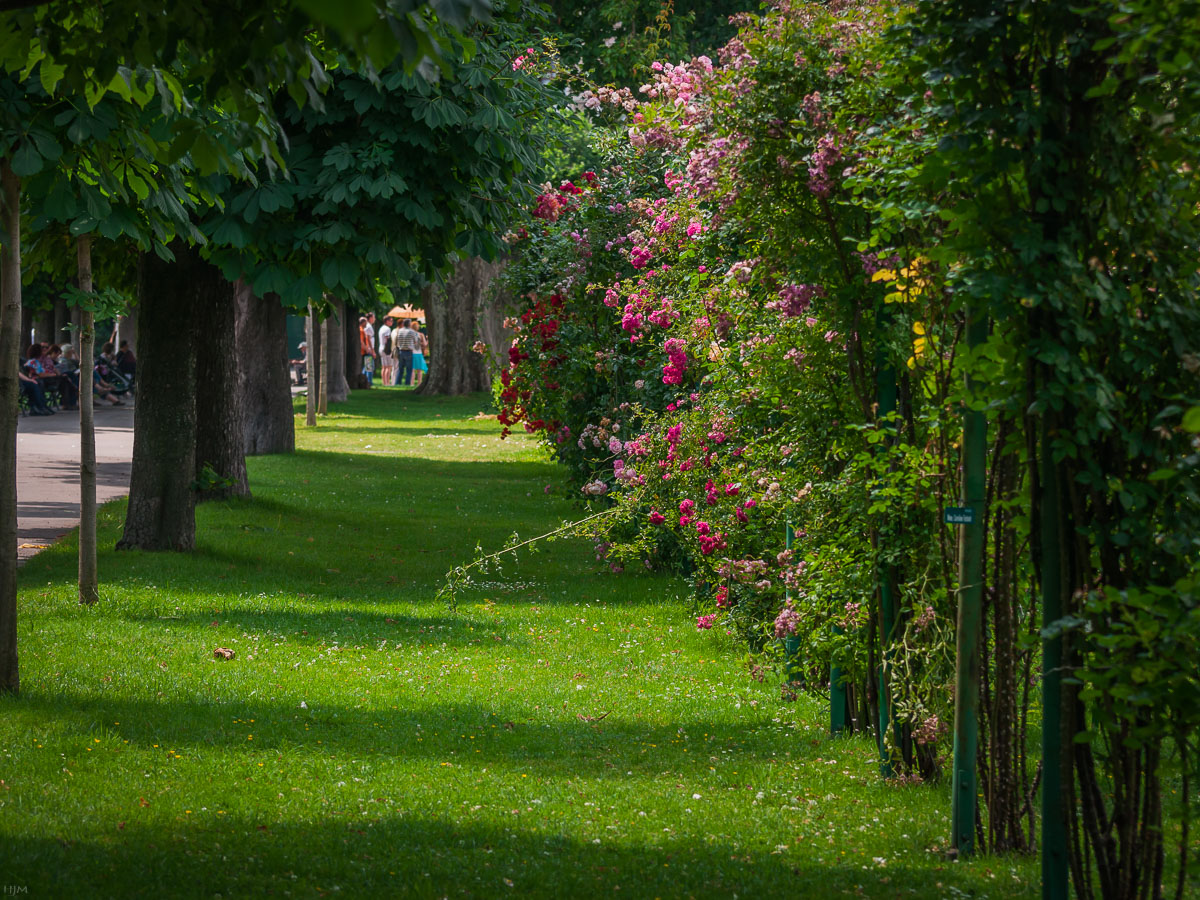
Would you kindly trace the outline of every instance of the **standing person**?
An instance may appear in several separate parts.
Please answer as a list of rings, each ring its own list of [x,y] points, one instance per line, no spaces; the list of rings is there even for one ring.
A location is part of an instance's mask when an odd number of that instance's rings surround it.
[[[375,315],[372,311],[366,314],[365,330],[365,335],[370,348],[370,355],[377,360],[376,343],[376,335],[374,326],[375,320]]]
[[[397,385],[409,385],[412,381],[414,358],[414,354],[420,351],[420,337],[411,327],[411,320],[404,319],[400,328],[393,332],[392,337],[397,369],[396,378]]]
[[[428,348],[428,340],[421,328],[419,321],[413,321],[413,328],[419,339],[419,347],[413,354],[413,380],[414,386],[419,386],[428,370],[426,355]]]
[[[381,383],[385,386],[393,386],[394,364],[392,341],[392,336],[394,320],[392,316],[385,316],[384,321],[378,332],[378,346],[380,365]]]
[[[373,386],[373,375],[375,368],[375,360],[374,351],[368,331],[370,327],[367,317],[359,317],[359,327],[360,349],[362,360],[362,367],[361,371],[366,380],[368,388]]]

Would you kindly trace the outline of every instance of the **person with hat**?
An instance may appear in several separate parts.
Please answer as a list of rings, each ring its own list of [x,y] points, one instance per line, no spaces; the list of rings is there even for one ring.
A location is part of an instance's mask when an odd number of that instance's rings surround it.
[[[301,358],[289,360],[289,367],[297,385],[302,385],[306,384],[307,367],[307,359],[308,355],[306,342],[301,342],[298,347],[302,354]]]

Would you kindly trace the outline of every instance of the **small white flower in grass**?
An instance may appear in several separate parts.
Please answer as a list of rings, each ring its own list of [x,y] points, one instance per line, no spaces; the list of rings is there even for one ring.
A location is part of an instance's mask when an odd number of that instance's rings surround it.
[[[756,793],[756,799],[760,800],[764,799],[765,795],[764,792],[760,791]]]
[[[697,799],[695,800],[701,799],[701,794],[697,793],[693,793],[693,799]]]
[[[873,860],[877,866],[885,866],[887,861],[885,857],[873,857]]]
[[[593,840],[593,844],[600,844],[601,842],[602,841],[598,838],[594,839]]]
[[[300,704],[300,708],[303,709],[308,709],[307,705],[305,701],[301,701]]]

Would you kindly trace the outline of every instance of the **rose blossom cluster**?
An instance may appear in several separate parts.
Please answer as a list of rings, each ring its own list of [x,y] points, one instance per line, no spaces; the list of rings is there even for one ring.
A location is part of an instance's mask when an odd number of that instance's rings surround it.
[[[639,102],[633,95],[628,87],[616,88],[608,86],[600,86],[595,91],[585,90],[575,99],[577,104],[585,109],[598,110],[605,106],[618,108],[627,113],[632,113],[638,108]]]
[[[824,296],[824,290],[820,285],[806,284],[787,284],[778,291],[778,299],[767,302],[766,307],[785,317],[799,317],[808,311],[814,298]]]
[[[678,338],[669,338],[664,345],[664,350],[668,356],[669,362],[663,369],[662,383],[677,385],[682,384],[684,374],[687,368],[688,361],[685,342]]]
[[[833,134],[826,134],[818,140],[817,148],[808,158],[809,190],[818,197],[827,198],[832,193],[837,175],[835,171],[844,160],[841,135]]]

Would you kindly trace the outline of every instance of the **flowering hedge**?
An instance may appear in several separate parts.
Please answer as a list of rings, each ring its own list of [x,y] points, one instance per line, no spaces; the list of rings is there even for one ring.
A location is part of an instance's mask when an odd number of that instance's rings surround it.
[[[657,65],[642,91],[599,90],[582,101],[620,126],[601,170],[544,192],[525,227],[514,236],[513,292],[526,299],[500,390],[503,423],[539,434],[586,495],[614,503],[607,551],[615,561],[679,559],[696,584],[699,628],[736,631],[754,647],[788,656],[787,677],[823,687],[837,669],[857,727],[874,730],[894,770],[929,778],[945,762],[953,703],[959,546],[942,513],[959,502],[963,409],[988,412],[980,783],[987,805],[985,836],[994,849],[1029,849],[1037,769],[1026,750],[1040,640],[1069,635],[1076,687],[1064,702],[1079,743],[1114,748],[1098,760],[1088,748],[1071,757],[1080,792],[1094,804],[1097,765],[1121,787],[1110,803],[1158,794],[1160,742],[1170,737],[1193,767],[1187,736],[1200,720],[1195,674],[1166,674],[1169,658],[1200,651],[1196,606],[1199,454],[1182,412],[1197,402],[1195,349],[1183,335],[1200,333],[1194,260],[1196,160],[1180,167],[1181,145],[1140,118],[1170,81],[1128,76],[1129,107],[1041,51],[1036,22],[1004,19],[1013,43],[993,49],[989,29],[937,4],[921,4],[902,27],[869,3],[783,4],[761,17],[746,15],[718,58]],[[1079,97],[1051,115],[1019,105],[1058,102],[1048,93],[996,88],[973,68],[1003,49],[1077,81]],[[1136,20],[1062,8],[1060,37],[1080,28],[1101,36],[1094,47],[1062,39],[1058,53],[1097,53],[1111,71],[1131,72]],[[1124,807],[1121,816],[1145,829],[1121,839],[1139,850],[1094,863],[1113,871],[1140,866],[1162,809]],[[1042,585],[1036,562],[1058,552],[1071,562],[1060,584]],[[1076,153],[1076,169],[1048,165],[1057,150],[1025,155],[1013,149],[1030,140]],[[1085,804],[1087,846],[1071,850],[1082,873],[1104,814]],[[1063,144],[1055,128],[1072,110],[1095,141]],[[964,343],[969,303],[991,323],[978,347]],[[1062,588],[1063,618],[1042,623],[1039,597]],[[1062,514],[1046,511],[1046,477],[1063,483]],[[1084,103],[1108,103],[1105,116],[1078,117]],[[1174,113],[1195,124],[1196,111],[1184,103]],[[1046,544],[1051,525],[1068,537]]]
[[[875,322],[887,296],[912,291],[894,250],[855,249],[870,238],[873,216],[849,182],[870,157],[856,139],[864,109],[874,115],[884,104],[873,60],[880,23],[870,6],[830,14],[810,7],[765,17],[739,16],[740,34],[712,59],[655,65],[638,102],[628,91],[600,90],[583,101],[626,122],[603,171],[545,190],[513,244],[520,251],[508,277],[529,303],[511,323],[517,332],[499,390],[503,425],[536,432],[568,467],[584,495],[614,497],[622,523],[608,552],[618,561],[682,553],[698,588],[700,628],[728,627],[758,649],[786,637],[812,677],[836,663],[857,690],[853,707],[863,726],[879,704],[870,677],[879,642],[872,614],[880,541],[890,529],[888,553],[910,561],[908,577],[922,585],[909,604],[918,611],[910,640],[939,645],[905,659],[921,670],[897,699],[922,736],[948,717],[945,629],[928,626],[951,613],[946,573],[928,571],[949,552],[934,535],[947,460],[920,458],[929,435],[953,442],[957,420],[921,422],[921,442],[896,442],[897,423],[878,414],[873,369],[882,355],[922,377],[937,328],[932,322],[912,341],[914,313],[897,310],[890,331]],[[929,774],[938,766],[931,741],[924,754],[906,738],[911,762]],[[909,526],[924,518],[924,531],[889,527],[899,506]],[[933,392],[943,398],[953,377],[939,357],[940,382]],[[798,536],[794,550],[781,546],[789,519]],[[933,474],[915,479],[893,454]],[[893,455],[883,460],[872,448],[885,436]],[[785,122],[778,110],[799,113]]]

